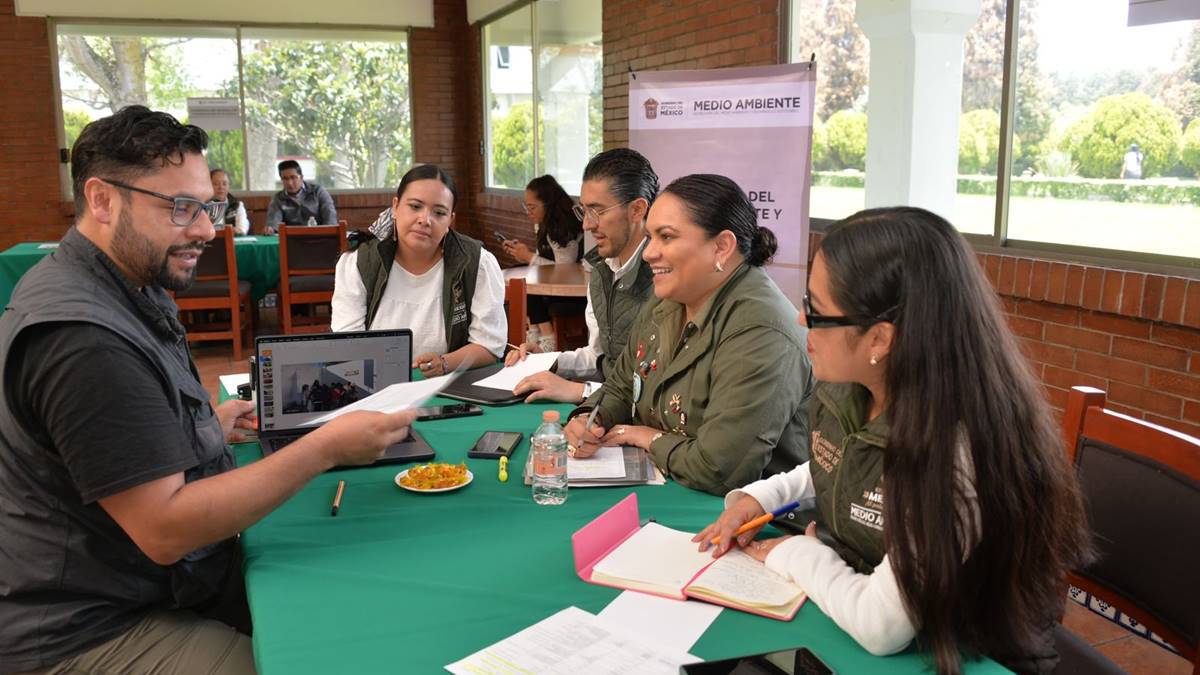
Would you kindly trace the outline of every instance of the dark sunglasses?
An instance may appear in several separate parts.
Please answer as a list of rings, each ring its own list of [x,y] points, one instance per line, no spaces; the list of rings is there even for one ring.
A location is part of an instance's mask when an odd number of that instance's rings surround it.
[[[173,206],[171,216],[172,223],[178,227],[188,227],[198,218],[201,212],[206,212],[211,222],[215,224],[221,222],[228,206],[227,202],[205,202],[189,197],[174,197],[111,180],[104,180],[109,184],[119,188],[137,192],[172,202]]]
[[[807,328],[820,328],[854,326],[869,326],[884,321],[891,321],[893,315],[900,306],[897,305],[869,319],[856,318],[845,316],[837,316],[823,315],[813,312],[811,304],[811,299],[807,291],[802,300]]]

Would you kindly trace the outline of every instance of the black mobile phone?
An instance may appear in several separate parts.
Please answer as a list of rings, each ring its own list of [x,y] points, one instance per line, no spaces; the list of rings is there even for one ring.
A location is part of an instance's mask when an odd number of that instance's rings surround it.
[[[689,664],[680,667],[680,675],[836,675],[834,671],[809,649],[801,647],[796,649],[791,649],[739,657],[718,661]]]
[[[425,421],[468,416],[479,415],[484,411],[478,406],[468,403],[458,403],[445,405],[417,408],[417,421]]]
[[[507,240],[508,239],[498,232],[493,232],[493,236],[501,243],[503,243],[507,241]]]
[[[501,457],[509,457],[521,441],[524,435],[520,432],[502,431],[487,431],[477,440],[474,446],[468,453],[468,457],[475,458],[497,459]]]

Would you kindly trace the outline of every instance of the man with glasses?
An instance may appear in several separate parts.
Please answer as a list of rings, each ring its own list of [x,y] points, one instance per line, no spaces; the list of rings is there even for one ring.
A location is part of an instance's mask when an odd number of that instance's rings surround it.
[[[314,182],[304,180],[300,164],[294,160],[283,160],[278,165],[278,172],[284,189],[274,195],[268,207],[267,218],[264,228],[264,234],[274,234],[278,225],[304,225],[308,224],[329,225],[338,223],[336,206],[332,197],[324,187]]]
[[[336,420],[268,458],[236,470],[228,441],[241,440],[239,429],[253,428],[252,403],[232,400],[213,409],[193,363],[170,291],[190,287],[199,258],[226,206],[215,201],[204,155],[208,137],[203,130],[141,106],[131,106],[86,126],[71,152],[76,221],[56,250],[24,275],[0,321],[0,366],[7,376],[0,394],[0,674],[97,672],[250,673],[254,668],[236,536],[301,488],[310,478],[335,465],[368,463],[405,434],[414,414],[368,415],[340,424]]]
[[[523,379],[514,389],[514,393],[526,395],[529,401],[544,399],[578,403],[586,399],[608,375],[613,357],[623,351],[633,322],[642,306],[653,294],[653,276],[641,254],[646,242],[645,219],[658,192],[658,178],[648,160],[634,149],[620,148],[600,153],[590,160],[584,171],[579,204],[574,207],[576,215],[582,220],[584,230],[591,233],[597,245],[584,256],[592,269],[585,317],[590,334],[587,347],[561,353],[554,372],[539,373]],[[530,346],[510,353],[505,363],[515,363]],[[590,381],[569,381],[566,377]]]

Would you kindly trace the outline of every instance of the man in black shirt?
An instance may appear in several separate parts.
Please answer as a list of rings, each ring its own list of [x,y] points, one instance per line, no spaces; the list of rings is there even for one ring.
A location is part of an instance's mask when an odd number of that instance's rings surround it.
[[[227,443],[251,425],[252,405],[235,400],[214,408],[201,384],[168,290],[188,288],[204,244],[214,237],[213,220],[221,218],[203,154],[208,138],[202,130],[136,105],[85,127],[71,154],[77,219],[57,250],[24,275],[0,321],[0,518],[0,674],[31,672],[254,672],[247,636],[201,615],[231,597],[237,605],[241,577],[235,536],[286,500],[314,476],[336,465],[368,463],[405,435],[414,413],[355,413],[338,418],[276,454],[238,469]]]

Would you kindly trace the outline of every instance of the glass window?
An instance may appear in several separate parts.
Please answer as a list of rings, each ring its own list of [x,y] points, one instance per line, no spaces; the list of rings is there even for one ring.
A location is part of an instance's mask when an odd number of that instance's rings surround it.
[[[591,156],[601,151],[603,144],[603,93],[601,35],[601,5],[593,0],[561,0],[557,2],[541,2],[534,5],[537,12],[538,85],[540,124],[540,162],[536,172],[554,175],[568,193],[578,194],[583,170]]]
[[[331,188],[393,188],[412,162],[410,87],[406,35],[401,32],[312,31],[256,28],[242,30],[243,75],[249,168],[253,189],[281,189],[276,164],[285,158],[299,161],[305,178]]]
[[[1022,46],[1017,75],[1017,135],[1021,146],[1015,157],[1009,207],[1008,236],[1013,239],[1193,257],[1200,256],[1200,65],[1200,21],[1183,21],[1143,26],[1127,26],[1129,0],[1094,0],[1083,13],[1071,2],[1021,2],[1020,34],[1033,48]]]
[[[817,67],[817,75],[813,145],[813,175],[809,215],[816,218],[840,219],[863,208],[867,128],[866,108],[868,84],[869,44],[866,37],[854,22],[856,0],[791,0],[790,53],[791,62],[808,61],[815,52]]]
[[[957,195],[951,221],[962,232],[992,235],[995,229],[996,185],[1000,139],[1000,125],[1006,13],[1005,0],[984,0],[978,21],[967,33],[964,41],[962,94],[959,124]],[[1021,153],[1037,146],[1045,132],[1044,124],[1032,129],[1027,116],[1018,111],[1018,125],[1025,124],[1014,143],[1015,165],[1029,162]],[[1019,36],[1021,59],[1034,58],[1038,46],[1027,32]]]
[[[57,40],[61,102],[67,148],[72,147],[83,127],[92,120],[107,116],[128,105],[139,104],[168,112],[184,122],[188,120],[187,97],[238,97],[238,68],[236,28],[182,28],[172,27],[60,24],[57,31]],[[242,131],[211,131],[210,164],[227,169],[232,189],[245,189]]]
[[[532,6],[530,5],[490,23],[483,28],[483,44],[485,63],[487,162],[487,184],[491,186],[521,189],[535,176],[533,114]]]

